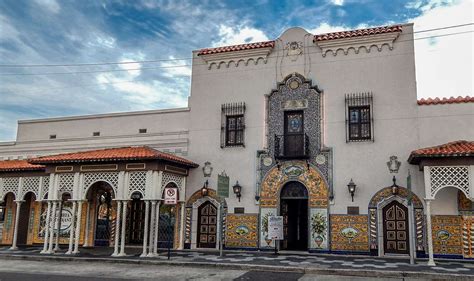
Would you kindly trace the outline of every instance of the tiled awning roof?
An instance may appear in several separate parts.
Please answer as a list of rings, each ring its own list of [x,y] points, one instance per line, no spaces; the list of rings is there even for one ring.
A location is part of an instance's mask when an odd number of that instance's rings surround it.
[[[61,154],[56,155],[39,157],[29,160],[30,163],[39,164],[65,163],[82,162],[94,162],[117,161],[144,160],[162,160],[184,165],[190,167],[198,167],[198,164],[186,159],[169,153],[165,153],[146,146],[140,146],[138,147],[126,147],[95,150]]]
[[[358,37],[371,35],[387,33],[396,32],[402,32],[402,25],[394,25],[392,26],[386,26],[361,29],[347,31],[333,32],[324,34],[314,35],[314,42],[320,41],[333,40],[338,39]]]
[[[474,141],[470,141],[460,140],[436,146],[419,149],[411,152],[409,157],[408,162],[412,164],[418,164],[422,158],[433,158],[456,157],[465,157],[474,156]]]
[[[429,98],[425,99],[423,98],[417,101],[418,106],[419,105],[431,105],[444,104],[461,103],[465,103],[474,102],[474,97],[467,96],[463,97],[461,96],[456,97],[458,98],[452,97],[439,99],[441,98]]]
[[[5,161],[0,161],[0,172],[4,172],[23,171],[41,171],[45,169],[45,167],[41,165],[34,164],[30,164],[27,160],[3,160]]]
[[[386,26],[369,28],[337,32],[333,32],[324,34],[314,35],[314,41],[322,41],[338,39],[358,37],[379,34],[395,32],[402,32],[402,25],[393,25],[391,26]],[[275,45],[275,40],[268,41],[243,44],[202,49],[198,51],[198,56],[202,55],[215,54],[229,52],[246,50],[262,48],[273,48]]]
[[[244,44],[227,46],[212,48],[207,48],[199,50],[198,55],[198,56],[201,55],[214,54],[228,52],[247,50],[251,49],[268,48],[273,48],[275,44],[275,41],[263,41],[265,42],[260,42]]]

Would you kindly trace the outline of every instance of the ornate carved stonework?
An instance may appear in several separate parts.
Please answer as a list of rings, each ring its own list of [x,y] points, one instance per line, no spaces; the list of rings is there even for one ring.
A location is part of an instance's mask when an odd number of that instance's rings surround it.
[[[400,166],[401,166],[401,162],[399,161],[398,160],[397,156],[390,156],[389,161],[386,163],[388,168],[391,174],[392,173],[398,173]]]
[[[292,42],[288,42],[285,48],[286,52],[286,54],[292,61],[296,61],[298,57],[299,56],[303,54],[303,42],[298,42],[294,41]]]
[[[323,146],[321,141],[322,135],[322,128],[321,119],[322,115],[321,108],[321,98],[322,92],[317,86],[313,86],[311,80],[307,80],[301,75],[297,73],[293,73],[285,78],[282,82],[277,85],[277,89],[273,90],[267,97],[268,111],[267,110],[268,142],[268,156],[274,157],[274,135],[284,135],[284,113],[288,110],[302,110],[304,114],[304,131],[307,135],[309,139],[309,158],[308,162],[316,167],[328,184],[329,196],[332,200],[332,150]],[[273,166],[268,166],[261,163],[261,176],[260,181],[263,181],[263,176],[280,163],[274,163]],[[324,156],[325,161],[316,162],[316,155]]]

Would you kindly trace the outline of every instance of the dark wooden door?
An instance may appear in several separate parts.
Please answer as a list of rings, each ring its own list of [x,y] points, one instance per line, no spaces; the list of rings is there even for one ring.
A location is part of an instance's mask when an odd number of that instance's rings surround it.
[[[383,208],[383,221],[384,243],[384,249],[385,253],[404,254],[409,254],[409,242],[408,238],[409,234],[408,215],[408,209],[403,205],[397,201],[393,201]]]
[[[25,196],[26,198],[25,202],[22,203],[20,207],[19,222],[18,228],[17,245],[27,245],[28,233],[30,229],[30,212],[31,201],[34,200],[34,195],[31,193],[29,193]]]
[[[283,229],[284,239],[281,243],[281,248],[284,250],[307,250],[308,240],[308,203],[307,199],[283,199],[281,204],[281,208],[280,210],[283,217],[283,221],[284,225]]]
[[[216,248],[217,232],[217,208],[210,202],[206,202],[198,208],[199,215],[198,216],[198,248]]]
[[[285,111],[284,130],[284,153],[286,157],[300,156],[304,155],[304,122],[303,111]]]
[[[140,244],[143,242],[144,232],[145,214],[144,201],[137,198],[131,201],[129,216],[129,224],[128,222],[129,230],[129,243],[134,244]]]

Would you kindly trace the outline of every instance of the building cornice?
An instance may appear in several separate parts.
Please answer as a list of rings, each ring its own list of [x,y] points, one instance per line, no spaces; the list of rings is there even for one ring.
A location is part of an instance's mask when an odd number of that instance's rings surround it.
[[[323,41],[315,41],[316,45],[320,47],[322,51],[322,55],[324,58],[329,51],[336,57],[338,51],[342,50],[347,56],[349,49],[353,49],[357,55],[363,47],[369,54],[371,47],[375,46],[379,52],[382,51],[382,46],[387,45],[392,51],[394,42],[400,34],[402,32],[393,32],[389,33],[385,33],[381,34],[369,35],[358,37],[351,37],[347,38],[335,39]]]
[[[200,56],[207,64],[210,70],[214,64],[219,70],[223,64],[228,68],[231,64],[233,62],[236,68],[242,64],[248,65],[250,61],[254,61],[253,62],[256,66],[261,59],[266,65],[268,57],[274,47],[264,47],[266,48],[261,48],[245,50],[228,52],[217,53],[201,55]]]

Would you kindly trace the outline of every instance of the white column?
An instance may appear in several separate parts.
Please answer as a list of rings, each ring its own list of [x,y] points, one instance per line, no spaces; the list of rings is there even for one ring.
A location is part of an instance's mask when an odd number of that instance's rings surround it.
[[[90,203],[87,199],[86,205],[87,211],[86,209],[86,214],[85,231],[85,235],[83,247],[88,247],[89,245],[89,233],[90,215]]]
[[[159,254],[157,252],[159,233],[159,226],[160,208],[160,201],[158,201],[158,202],[156,205],[156,216],[155,223],[154,238],[153,253],[155,256]]]
[[[51,202],[49,201],[47,201],[47,210],[45,223],[44,230],[44,241],[43,250],[40,252],[43,254],[47,253],[48,246],[49,232],[50,219],[51,207]]]
[[[78,210],[76,218],[75,237],[75,242],[73,254],[78,254],[79,252],[79,244],[81,227],[82,209],[83,201],[79,200],[80,201],[77,201],[78,206]]]
[[[121,235],[121,246],[119,256],[125,256],[125,248],[126,230],[126,223],[127,205],[128,201],[124,200],[123,202],[122,200],[122,216]]]
[[[54,233],[55,229],[56,221],[56,210],[58,202],[56,201],[52,201],[53,206],[52,207],[51,219],[50,230],[49,240],[48,253],[54,253],[53,248]]]
[[[153,250],[154,234],[155,220],[156,205],[156,201],[154,200],[152,201],[151,202],[151,215],[149,233],[149,252],[147,256],[150,257],[154,257]]]
[[[54,251],[58,251],[60,250],[59,245],[60,232],[61,226],[62,214],[63,202],[61,201],[59,201],[59,205],[58,207],[59,211],[58,212],[58,216],[56,228],[56,232],[55,247]]]
[[[69,255],[72,254],[73,248],[74,235],[75,225],[76,211],[77,207],[77,203],[78,202],[74,201],[73,202],[72,218],[71,220],[70,231],[69,244],[68,251],[65,253]]]
[[[143,251],[140,257],[146,257],[147,255],[148,233],[149,215],[149,202],[147,199],[145,202],[145,223],[144,228],[143,247]]]
[[[13,242],[11,248],[10,246],[10,250],[17,250],[17,242],[18,230],[20,211],[21,203],[25,201],[17,200],[15,200],[16,206],[15,223],[14,227]]]
[[[112,255],[113,256],[118,256],[119,250],[119,248],[118,248],[120,236],[119,235],[120,226],[121,208],[122,205],[120,201],[118,200],[116,200],[117,207],[116,214],[116,223],[114,237],[115,235],[114,247],[114,251]]]
[[[431,199],[425,199],[426,207],[427,226],[428,246],[428,251],[429,257],[428,266],[435,266],[433,250],[432,230],[431,215],[431,209],[430,202],[431,204]]]

